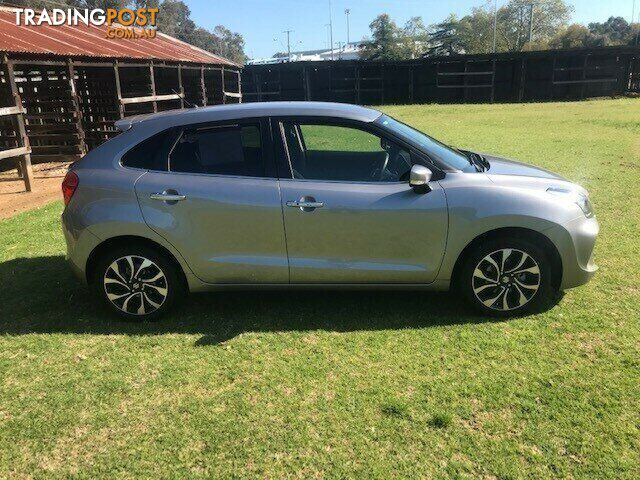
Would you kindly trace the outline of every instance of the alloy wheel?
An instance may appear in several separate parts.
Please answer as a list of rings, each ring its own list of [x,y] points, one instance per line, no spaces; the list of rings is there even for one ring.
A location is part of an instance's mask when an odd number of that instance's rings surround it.
[[[166,276],[160,267],[150,259],[135,255],[127,255],[119,258],[112,262],[106,269],[103,280],[105,294],[111,303],[120,310],[131,315],[147,315],[155,311],[162,306],[168,296],[168,284]]]
[[[540,286],[541,276],[539,265],[532,256],[521,250],[506,248],[491,252],[479,261],[474,270],[472,280],[472,286],[474,294],[478,301],[488,308],[500,311],[507,311],[516,309],[525,305],[534,297]]]

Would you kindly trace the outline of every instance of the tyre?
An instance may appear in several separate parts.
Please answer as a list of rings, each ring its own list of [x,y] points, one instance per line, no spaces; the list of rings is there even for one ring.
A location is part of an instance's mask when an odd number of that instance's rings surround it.
[[[109,309],[127,320],[140,321],[157,320],[169,310],[185,290],[177,267],[173,261],[154,249],[143,246],[132,246],[130,247],[119,247],[102,256],[96,267],[92,284],[96,294]]]
[[[458,279],[458,288],[465,298],[474,308],[482,313],[500,317],[513,316],[544,311],[552,306],[559,295],[552,279],[552,265],[545,251],[536,244],[520,238],[505,238],[490,240],[482,243],[467,256]]]

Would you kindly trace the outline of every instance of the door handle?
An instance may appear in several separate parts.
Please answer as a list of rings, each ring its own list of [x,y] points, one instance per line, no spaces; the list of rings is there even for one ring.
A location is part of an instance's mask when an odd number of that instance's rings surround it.
[[[315,198],[303,196],[297,201],[287,201],[286,203],[287,207],[300,208],[301,211],[306,212],[315,210],[316,208],[320,208],[324,206],[324,203],[316,201]]]
[[[181,201],[186,199],[185,195],[178,194],[175,190],[166,190],[160,193],[153,193],[150,195],[150,199],[163,201],[168,202],[174,202]]]
[[[304,202],[294,201],[289,201],[285,204],[289,207],[310,208],[320,208],[324,206],[324,203],[320,202],[302,201]]]

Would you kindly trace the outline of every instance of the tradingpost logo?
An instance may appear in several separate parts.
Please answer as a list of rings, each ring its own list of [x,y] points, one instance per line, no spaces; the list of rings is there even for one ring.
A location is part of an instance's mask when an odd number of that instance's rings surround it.
[[[61,9],[57,8],[39,10],[24,8],[15,8],[16,25],[38,26],[43,25],[55,26],[66,25],[72,26],[85,25],[102,26],[107,24],[106,38],[126,38],[130,39],[155,38],[158,8],[120,9],[77,9],[73,8]]]

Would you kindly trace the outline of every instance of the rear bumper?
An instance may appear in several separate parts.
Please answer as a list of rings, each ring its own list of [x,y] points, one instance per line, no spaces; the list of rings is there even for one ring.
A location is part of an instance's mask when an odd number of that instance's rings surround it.
[[[561,290],[573,288],[587,283],[593,276],[598,268],[593,259],[593,251],[599,230],[599,225],[595,217],[588,218],[581,216],[561,226],[557,226],[545,232],[557,247],[562,261],[563,273],[560,286]]]
[[[83,283],[87,284],[86,271],[87,261],[91,252],[100,243],[100,239],[91,233],[88,229],[79,227],[74,222],[71,214],[66,209],[61,216],[62,229],[66,244],[67,249],[66,254],[66,258],[75,276]]]

